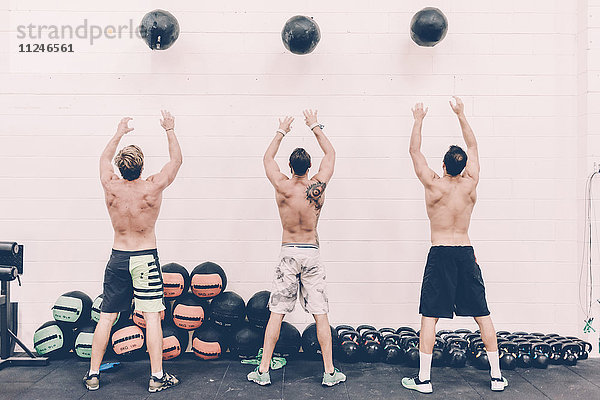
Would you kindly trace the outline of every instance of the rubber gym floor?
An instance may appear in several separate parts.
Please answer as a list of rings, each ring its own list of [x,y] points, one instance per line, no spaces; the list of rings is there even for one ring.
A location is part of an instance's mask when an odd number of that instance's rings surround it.
[[[321,387],[322,365],[320,361],[291,360],[284,369],[271,372],[272,385],[263,388],[246,380],[246,375],[254,367],[242,364],[237,360],[199,361],[187,353],[185,358],[172,362],[165,362],[165,370],[178,375],[182,382],[179,386],[154,395],[147,392],[149,372],[149,361],[125,362],[118,371],[102,373],[100,390],[88,393],[81,382],[89,363],[72,359],[53,361],[46,367],[9,367],[0,371],[0,399],[50,400],[55,399],[204,399],[296,399],[300,400],[317,399],[345,400],[352,399],[501,399],[584,399],[589,400],[600,399],[600,358],[579,361],[575,367],[549,366],[547,370],[531,369],[520,369],[503,372],[510,384],[503,393],[490,392],[488,372],[468,366],[462,369],[442,368],[432,368],[434,394],[425,395],[406,390],[400,384],[401,377],[416,373],[416,369],[379,363],[337,364],[348,378],[346,383],[331,388]]]

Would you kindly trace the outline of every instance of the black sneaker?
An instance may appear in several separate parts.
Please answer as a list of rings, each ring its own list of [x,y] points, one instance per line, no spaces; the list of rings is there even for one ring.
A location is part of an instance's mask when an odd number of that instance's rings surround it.
[[[419,392],[428,394],[433,392],[432,385],[430,380],[423,381],[419,380],[418,374],[415,376],[410,378],[406,377],[402,379],[402,385],[406,388],[411,390],[415,390]]]
[[[508,382],[504,377],[498,378],[493,378],[492,376],[491,381],[491,390],[494,391],[503,391],[508,384]]]
[[[161,391],[177,385],[180,383],[179,379],[174,375],[169,374],[164,371],[163,376],[160,380],[152,375],[149,382],[149,392],[153,393]]]
[[[84,377],[83,380],[84,386],[90,391],[94,391],[99,389],[99,374],[95,374],[89,375],[89,370]]]

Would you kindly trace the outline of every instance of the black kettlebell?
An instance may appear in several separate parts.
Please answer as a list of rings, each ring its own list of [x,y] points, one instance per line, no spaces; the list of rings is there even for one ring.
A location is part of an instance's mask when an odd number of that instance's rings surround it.
[[[518,343],[518,350],[517,365],[522,368],[530,368],[532,365],[532,358],[531,354],[532,344],[527,341]]]
[[[383,342],[383,351],[384,355],[383,359],[385,363],[392,364],[400,364],[402,361],[402,351],[400,347],[400,335],[394,334],[389,334],[384,337]]]
[[[363,357],[366,362],[372,363],[381,361],[383,355],[382,338],[381,334],[376,330],[363,330],[361,335],[363,352]]]
[[[485,346],[481,340],[474,345],[473,358],[472,362],[475,367],[482,370],[486,370],[490,368],[489,362],[486,350],[485,351]]]
[[[440,366],[444,366],[445,364],[444,351],[446,344],[446,343],[442,338],[438,337],[436,337],[432,354],[432,365],[437,367]]]
[[[463,368],[466,364],[467,358],[467,354],[468,342],[461,338],[447,338],[446,349],[446,362],[450,367],[457,368]]]
[[[338,352],[340,360],[344,362],[353,363],[359,361],[360,357],[360,337],[357,331],[344,330],[339,332],[340,338],[340,343]]]
[[[532,346],[532,364],[535,368],[542,369],[546,369],[549,365],[551,349],[550,345],[543,343],[537,343]]]
[[[517,365],[518,346],[515,342],[507,341],[499,345],[499,352],[501,368],[507,370],[514,370]]]
[[[580,346],[575,343],[572,342],[563,344],[562,351],[562,360],[563,364],[569,366],[573,366],[577,364],[578,359],[578,355],[581,351]]]
[[[410,337],[405,341],[406,345],[405,356],[408,366],[413,367],[418,367],[420,358],[419,353],[419,338],[415,336],[416,337]]]
[[[558,365],[562,363],[562,346],[563,346],[562,342],[561,342],[556,341],[551,344],[550,345],[552,351],[550,357],[550,363],[553,365]]]

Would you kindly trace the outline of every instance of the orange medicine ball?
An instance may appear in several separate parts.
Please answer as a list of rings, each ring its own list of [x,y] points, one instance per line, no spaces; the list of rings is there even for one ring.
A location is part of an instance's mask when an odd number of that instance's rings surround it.
[[[186,268],[176,263],[170,263],[164,265],[161,267],[163,279],[163,285],[164,297],[170,299],[175,299],[187,292],[188,292],[190,285],[190,275]]]
[[[163,328],[163,360],[170,360],[178,357],[183,354],[186,350],[188,345],[189,336],[187,332],[172,326],[168,325]]]
[[[210,323],[203,326],[195,331],[192,340],[192,350],[197,357],[203,360],[214,360],[219,359],[222,355],[227,350],[224,338],[225,338],[225,333],[222,327],[218,327],[211,323]]]
[[[112,335],[111,341],[113,350],[118,355],[130,355],[139,350],[144,350],[145,339],[144,334],[141,328],[130,322],[129,322],[115,329]]]
[[[218,264],[211,262],[204,262],[193,269],[191,276],[191,285],[192,291],[197,297],[204,298],[211,298],[217,296],[225,290],[227,283],[227,278],[225,272]]]
[[[138,326],[143,329],[146,329],[146,322],[144,316],[142,312],[138,310],[134,310],[132,314],[132,319],[134,323]],[[164,310],[160,312],[161,320],[162,321],[166,320],[165,319],[165,312]]]
[[[173,321],[176,326],[182,329],[189,330],[193,330],[199,328],[204,321],[208,306],[207,302],[197,298],[191,294],[187,293],[177,300],[175,302],[173,306]]]

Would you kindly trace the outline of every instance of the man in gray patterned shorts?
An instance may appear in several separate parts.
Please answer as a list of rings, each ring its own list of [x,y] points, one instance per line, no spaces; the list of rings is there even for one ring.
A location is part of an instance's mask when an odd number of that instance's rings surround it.
[[[276,269],[272,292],[269,303],[271,315],[266,328],[261,364],[248,375],[248,380],[263,385],[270,384],[269,368],[274,349],[278,339],[284,315],[293,311],[299,292],[301,297],[301,303],[306,312],[313,314],[316,322],[318,340],[320,345],[324,364],[323,385],[332,386],[345,381],[347,377],[334,367],[332,355],[332,338],[327,314],[329,310],[326,292],[325,271],[320,259],[317,225],[321,209],[324,202],[324,191],[333,174],[335,161],[335,150],[323,132],[322,127],[317,121],[317,111],[305,110],[304,115],[306,123],[314,134],[324,154],[318,173],[308,179],[308,170],[311,166],[310,155],[302,148],[295,149],[290,157],[291,179],[281,172],[275,158],[283,138],[291,129],[292,117],[286,117],[281,121],[275,137],[266,151],[263,161],[267,177],[275,189],[278,207],[283,229],[282,246],[278,265]]]

